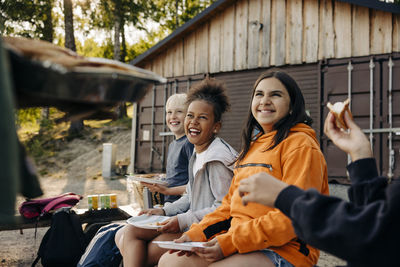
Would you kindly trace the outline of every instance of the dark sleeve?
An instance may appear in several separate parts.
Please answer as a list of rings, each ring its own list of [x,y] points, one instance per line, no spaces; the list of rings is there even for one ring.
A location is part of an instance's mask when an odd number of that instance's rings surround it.
[[[189,161],[193,153],[194,147],[194,145],[187,140],[185,144],[185,145],[184,149],[189,163]]]
[[[369,158],[356,161],[349,164],[347,168],[352,184],[348,191],[349,200],[355,205],[359,206],[364,205],[385,197],[385,189],[387,185],[387,179],[378,177],[378,173],[376,165],[376,162],[374,158]]]
[[[370,159],[350,166],[349,172],[355,184],[349,190],[350,195],[358,203],[348,202],[337,197],[321,195],[314,189],[304,191],[294,186],[289,186],[280,193],[274,205],[291,219],[297,235],[308,244],[351,262],[358,262],[367,260],[369,255],[376,255],[385,250],[386,256],[389,252],[390,238],[399,240],[396,234],[392,237],[388,234],[394,224],[394,219],[398,220],[400,191],[400,183],[397,182],[387,188],[387,179],[373,176],[369,171],[363,180],[362,176],[366,170],[366,164],[371,164]],[[378,241],[384,236],[389,239],[385,242]],[[394,227],[392,234],[398,232]],[[362,260],[359,255],[363,255]]]

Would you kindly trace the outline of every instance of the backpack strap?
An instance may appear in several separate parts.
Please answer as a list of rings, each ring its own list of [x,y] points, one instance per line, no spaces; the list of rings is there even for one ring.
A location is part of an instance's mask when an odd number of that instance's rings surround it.
[[[40,260],[41,256],[38,255],[35,259],[31,266],[31,267],[35,267],[39,260]]]
[[[72,207],[76,205],[82,198],[82,196],[78,195],[73,195],[67,194],[69,195],[64,195],[60,197],[53,200],[46,205],[43,209],[41,215],[42,216],[50,211],[50,210],[65,207]]]

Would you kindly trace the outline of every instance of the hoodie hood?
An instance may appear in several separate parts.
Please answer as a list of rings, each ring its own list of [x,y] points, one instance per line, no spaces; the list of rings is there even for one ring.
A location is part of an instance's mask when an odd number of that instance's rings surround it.
[[[236,150],[232,147],[226,142],[222,139],[218,137],[216,137],[210,145],[205,152],[206,154],[205,158],[207,162],[204,162],[204,165],[209,162],[214,161],[221,161],[225,166],[233,171],[233,166],[235,165],[231,164],[236,160],[237,154]]]
[[[309,126],[303,123],[298,123],[291,128],[288,135],[281,143],[285,142],[286,139],[290,139],[293,135],[302,134],[309,136],[314,141],[317,146],[320,146],[318,141],[316,135],[315,131]],[[265,143],[267,147],[264,147],[264,149],[268,149],[271,145],[274,137],[277,132],[276,130],[269,132],[262,135],[257,138],[254,142],[257,143]]]
[[[301,132],[309,136],[319,145],[319,143],[317,139],[315,131],[309,126],[303,123],[298,123],[290,129],[289,136],[292,134],[297,132]]]

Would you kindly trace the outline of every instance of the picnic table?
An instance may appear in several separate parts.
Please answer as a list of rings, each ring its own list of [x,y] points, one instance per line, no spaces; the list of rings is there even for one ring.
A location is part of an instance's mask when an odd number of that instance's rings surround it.
[[[117,208],[105,209],[94,210],[80,209],[73,209],[78,215],[82,224],[86,224],[89,225],[95,223],[105,223],[109,222],[126,220],[134,215],[135,211],[131,208],[130,204],[125,206],[121,206]],[[0,231],[9,230],[28,229],[38,227],[49,227],[51,224],[51,216],[47,216],[39,219],[39,220],[35,218],[31,219],[27,219],[20,215],[15,215],[16,219],[16,223],[0,224]]]

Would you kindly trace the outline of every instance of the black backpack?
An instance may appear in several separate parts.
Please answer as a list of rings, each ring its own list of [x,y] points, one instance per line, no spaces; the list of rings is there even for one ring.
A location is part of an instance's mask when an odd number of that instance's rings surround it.
[[[69,209],[63,208],[56,211],[52,216],[52,221],[50,227],[45,234],[42,240],[37,254],[37,258],[33,261],[32,267],[35,266],[40,259],[43,267],[65,267],[76,266],[85,250],[85,239],[80,220],[77,214]]]

